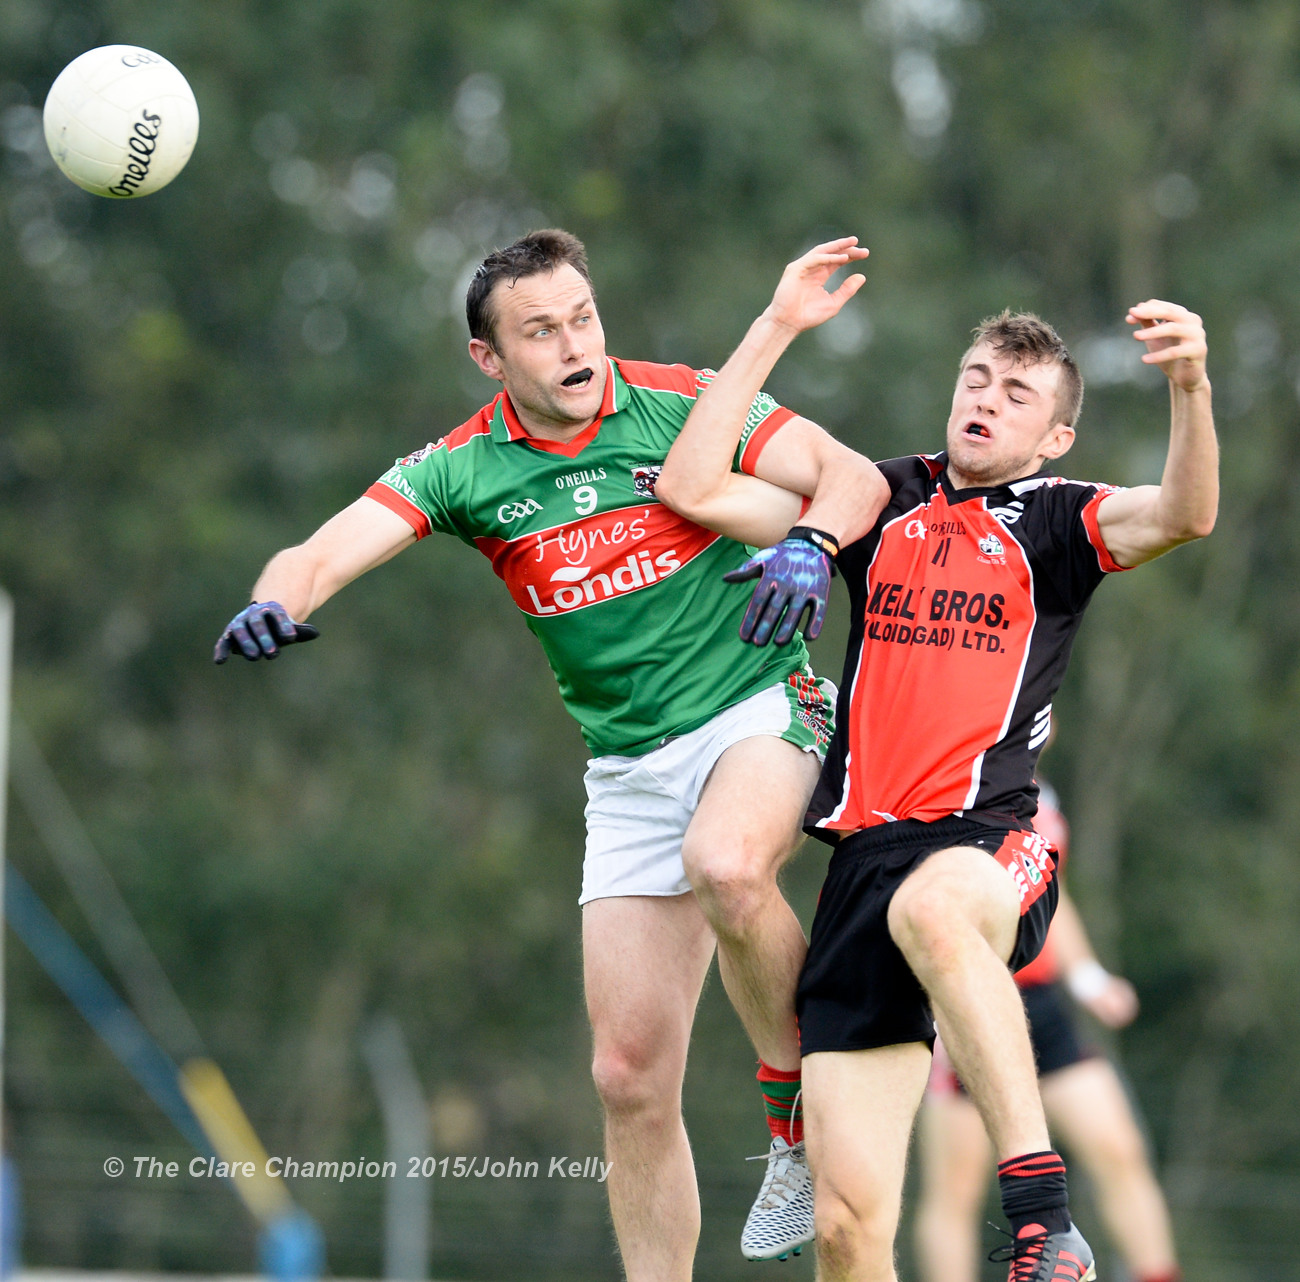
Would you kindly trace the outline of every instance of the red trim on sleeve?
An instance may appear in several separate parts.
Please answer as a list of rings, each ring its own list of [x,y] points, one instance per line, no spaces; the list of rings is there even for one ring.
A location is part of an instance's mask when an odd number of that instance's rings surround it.
[[[778,407],[759,425],[746,443],[741,455],[740,464],[741,470],[751,475],[757,474],[755,470],[761,453],[777,430],[796,415],[793,411],[784,407]]]
[[[414,530],[418,540],[431,534],[431,524],[426,514],[419,508],[382,481],[377,481],[369,487],[364,496],[373,499],[389,509],[408,522]]]
[[[805,496],[801,496],[801,506],[799,515],[801,520],[812,505],[812,498]]]
[[[1098,521],[1098,509],[1101,503],[1107,496],[1115,491],[1109,487],[1098,491],[1088,502],[1082,512],[1082,517],[1089,540],[1097,552],[1100,565],[1103,571],[1109,573],[1121,572],[1133,568],[1120,565],[1115,561],[1105,543],[1100,531]]]

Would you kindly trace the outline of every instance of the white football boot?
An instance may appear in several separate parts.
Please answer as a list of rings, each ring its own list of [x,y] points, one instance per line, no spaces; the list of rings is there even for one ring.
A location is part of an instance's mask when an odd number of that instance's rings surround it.
[[[746,1160],[767,1160],[766,1173],[758,1195],[749,1212],[741,1237],[741,1250],[744,1257],[752,1261],[775,1259],[786,1260],[790,1254],[799,1255],[803,1246],[814,1240],[813,1187],[803,1141],[791,1146],[784,1138],[775,1137],[765,1158],[761,1156]]]

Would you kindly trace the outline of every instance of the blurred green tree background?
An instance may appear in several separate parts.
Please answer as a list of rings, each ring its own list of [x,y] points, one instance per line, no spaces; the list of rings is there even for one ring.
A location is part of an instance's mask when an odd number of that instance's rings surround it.
[[[846,316],[798,344],[773,377],[774,394],[874,457],[939,448],[956,360],[975,321],[1005,305],[1041,311],[1078,353],[1090,388],[1069,474],[1127,484],[1158,480],[1168,422],[1162,380],[1141,368],[1121,317],[1139,298],[1172,297],[1205,315],[1224,455],[1223,515],[1213,539],[1103,587],[1079,641],[1047,767],[1075,824],[1072,882],[1108,964],[1136,981],[1145,1012],[1120,1045],[1171,1198],[1189,1281],[1231,1282],[1286,1270],[1300,1248],[1300,1115],[1295,1106],[1300,964],[1300,589],[1300,11],[1291,0],[868,0],[391,0],[390,4],[6,0],[0,11],[0,406],[0,578],[18,608],[15,700],[271,1152],[340,1160],[382,1151],[381,1115],[357,1045],[376,1014],[400,1020],[431,1104],[434,1153],[532,1157],[601,1151],[580,987],[581,746],[538,651],[484,560],[432,538],[321,610],[322,640],[273,664],[211,666],[210,647],[271,552],[304,537],[403,454],[459,424],[494,391],[464,356],[463,287],[482,253],[535,225],[564,225],[587,240],[611,352],[716,366],[766,299],[783,263],[827,233],[857,232],[872,249],[867,285]],[[224,1185],[104,1178],[108,1154],[189,1158],[181,1141],[18,943],[8,944],[7,1139],[23,1177],[31,1264],[244,1272],[254,1264],[253,1227]],[[63,180],[45,154],[39,108],[56,72],[84,49],[123,40],[159,50],[190,77],[203,115],[197,152],[173,186],[141,202],[100,201]],[[608,1279],[618,1276],[601,1188],[577,1182],[435,1181],[434,1277]],[[749,1277],[735,1245],[765,1139],[747,1044],[715,981],[700,1008],[686,1102],[705,1197],[700,1276]],[[324,1227],[336,1276],[380,1271],[383,1186],[361,1181],[293,1190]],[[9,855],[83,943],[90,939],[21,808],[12,808]],[[814,842],[787,873],[790,895],[808,921],[826,858]],[[814,661],[839,674],[843,597]]]

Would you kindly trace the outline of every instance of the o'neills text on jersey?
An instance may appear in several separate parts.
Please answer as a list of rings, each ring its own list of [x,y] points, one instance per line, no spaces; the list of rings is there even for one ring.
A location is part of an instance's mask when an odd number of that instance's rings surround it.
[[[599,468],[589,471],[580,471],[566,474],[556,477],[555,484],[558,489],[570,488],[606,479],[607,475],[605,468]]]

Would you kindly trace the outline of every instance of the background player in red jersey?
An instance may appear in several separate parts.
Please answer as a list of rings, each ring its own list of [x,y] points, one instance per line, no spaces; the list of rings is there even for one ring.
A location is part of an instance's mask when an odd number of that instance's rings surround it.
[[[1025,1003],[1047,1121],[1091,1177],[1099,1213],[1134,1282],[1177,1282],[1179,1274],[1166,1202],[1153,1173],[1137,1117],[1113,1063],[1081,1041],[1067,1004],[1066,990],[1101,1022],[1111,1028],[1125,1027],[1137,1016],[1137,994],[1125,979],[1107,972],[1098,961],[1075,904],[1062,885],[1058,905],[1042,953],[1014,976]],[[993,1153],[983,1123],[937,1041],[933,1068],[919,1119],[920,1192],[915,1222],[917,1256],[923,1282],[974,1282],[978,1276],[980,1225]],[[1033,824],[1066,859],[1069,828],[1050,789],[1040,781],[1039,809]]]
[[[1064,1163],[1051,1149],[1021,1002],[1011,974],[1040,950],[1057,896],[1050,844],[1032,831],[1034,762],[1050,728],[1050,706],[1085,605],[1105,574],[1140,564],[1213,529],[1218,501],[1217,457],[1202,322],[1181,305],[1152,300],[1131,307],[1126,317],[1171,386],[1171,436],[1162,482],[1127,490],[1064,481],[1043,469],[1072,444],[1083,383],[1059,336],[1036,317],[1005,314],[982,325],[962,361],[947,426],[947,453],[881,463],[892,496],[870,532],[836,558],[852,597],[852,626],[834,740],[809,810],[808,829],[836,844],[818,906],[798,994],[809,1155],[816,1181],[818,1261],[825,1279],[890,1279],[908,1137],[929,1071],[935,1021],[995,1143],[1014,1282],[1076,1282],[1096,1275],[1090,1250],[1068,1216]],[[827,296],[825,281],[864,251],[848,237],[819,246],[787,268],[771,302],[693,411],[661,476],[661,496],[692,518],[726,529],[717,505],[738,486],[729,462],[751,398],[790,342],[862,283],[858,276]]]
[[[675,515],[654,497],[654,478],[708,374],[701,371],[608,358],[583,246],[566,232],[543,230],[489,256],[477,271],[467,299],[471,357],[504,391],[465,425],[398,462],[377,484],[303,543],[273,556],[254,586],[254,604],[236,616],[219,640],[215,657],[275,658],[280,646],[316,635],[303,621],[346,584],[436,530],[455,535],[489,556],[542,645],[594,756],[588,771],[588,839],[582,889],[585,992],[594,1038],[593,1073],[605,1112],[611,1210],[627,1276],[635,1282],[679,1282],[690,1277],[700,1215],[693,1165],[681,1114],[681,1089],[692,1017],[716,945],[725,986],[759,1054],[772,1138],[765,1181],[741,1242],[751,1259],[779,1255],[812,1238],[812,1206],[798,1105],[800,1062],[793,989],[806,948],[802,929],[776,886],[776,873],[801,840],[799,827],[830,730],[829,700],[806,666],[807,650],[791,626],[762,658],[735,634],[750,591],[720,579],[745,550]],[[752,545],[782,541],[800,517],[842,539],[867,530],[886,488],[872,465],[766,396],[754,398],[739,463],[749,471],[734,492],[735,533]],[[818,622],[831,572],[828,556],[797,538],[771,554],[781,566],[815,570],[792,609],[792,622],[809,604]]]

